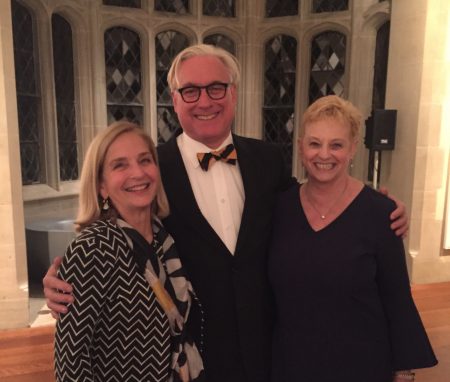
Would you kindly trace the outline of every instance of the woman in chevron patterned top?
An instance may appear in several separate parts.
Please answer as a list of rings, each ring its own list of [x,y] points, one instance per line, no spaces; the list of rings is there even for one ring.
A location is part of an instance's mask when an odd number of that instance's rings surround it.
[[[185,276],[172,239],[165,230],[159,219],[167,216],[169,209],[167,199],[160,178],[155,147],[150,137],[137,125],[122,121],[113,124],[99,133],[92,142],[87,152],[81,176],[77,229],[80,233],[67,249],[59,271],[61,278],[72,284],[74,299],[58,322],[55,339],[55,372],[57,381],[199,381],[203,379],[203,365],[199,351],[186,332],[185,323],[192,304],[198,304],[190,283]]]

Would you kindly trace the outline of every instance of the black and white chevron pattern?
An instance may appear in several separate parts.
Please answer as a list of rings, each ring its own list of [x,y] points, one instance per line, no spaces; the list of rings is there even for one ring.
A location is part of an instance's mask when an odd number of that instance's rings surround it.
[[[148,283],[142,275],[138,273],[126,239],[121,229],[109,222],[98,221],[86,229],[71,244],[67,250],[60,271],[60,277],[72,284],[75,302],[69,306],[68,313],[61,316],[57,324],[57,330],[55,338],[55,372],[57,381],[149,381],[153,382],[166,381],[168,377],[170,360],[170,331],[167,317],[157,301]]]

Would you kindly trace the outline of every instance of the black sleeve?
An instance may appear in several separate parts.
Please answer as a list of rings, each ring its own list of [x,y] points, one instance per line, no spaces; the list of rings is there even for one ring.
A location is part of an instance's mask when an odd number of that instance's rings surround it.
[[[376,207],[375,221],[377,233],[377,284],[387,320],[393,358],[393,370],[402,370],[435,366],[437,361],[412,297],[410,287],[405,257],[405,252],[402,239],[396,236],[390,228],[389,216],[395,207],[391,201],[383,200],[381,204]]]

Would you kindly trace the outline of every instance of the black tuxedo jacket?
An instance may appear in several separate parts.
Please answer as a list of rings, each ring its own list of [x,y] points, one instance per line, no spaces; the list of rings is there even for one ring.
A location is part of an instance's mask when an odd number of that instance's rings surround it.
[[[245,192],[245,203],[235,252],[233,256],[201,213],[194,196],[175,137],[158,148],[161,173],[171,210],[170,216],[164,220],[164,225],[174,238],[180,257],[201,302],[204,313],[204,339],[200,335],[200,321],[198,313],[194,310],[190,318],[191,330],[198,345],[203,342],[205,367],[208,382],[261,382],[269,380],[271,358],[270,354],[274,311],[273,300],[267,277],[267,249],[271,228],[271,221],[275,195],[291,183],[280,150],[275,146],[255,139],[233,136]]]

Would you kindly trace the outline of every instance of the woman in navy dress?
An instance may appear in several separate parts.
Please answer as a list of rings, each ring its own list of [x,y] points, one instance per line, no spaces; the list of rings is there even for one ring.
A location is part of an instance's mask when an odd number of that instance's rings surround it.
[[[274,228],[269,260],[269,274],[276,298],[277,315],[273,347],[273,381],[365,382],[397,382],[415,380],[411,369],[434,366],[437,362],[411,295],[402,240],[390,228],[390,215],[396,206],[392,201],[349,175],[348,169],[357,147],[361,115],[352,104],[336,96],[327,96],[318,100],[307,109],[302,121],[299,145],[302,161],[308,173],[308,181],[301,185],[297,184],[280,195],[275,209]]]

